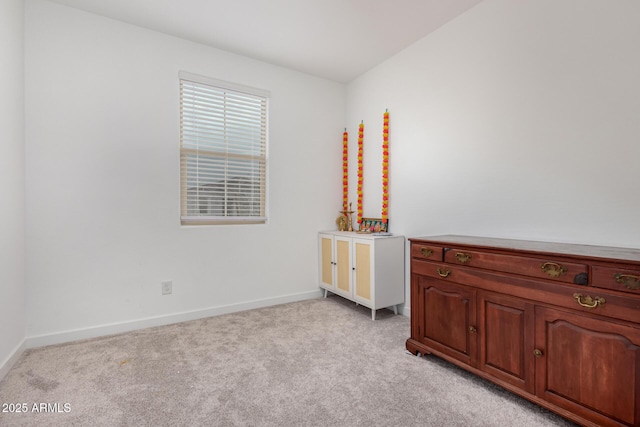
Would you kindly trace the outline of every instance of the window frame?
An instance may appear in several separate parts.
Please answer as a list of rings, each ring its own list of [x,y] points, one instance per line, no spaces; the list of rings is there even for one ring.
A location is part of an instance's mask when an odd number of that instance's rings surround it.
[[[268,224],[269,200],[268,194],[269,148],[269,112],[270,92],[265,90],[242,85],[199,75],[179,70],[179,106],[180,114],[179,134],[180,168],[180,222],[182,226],[203,225],[228,225],[251,224]],[[261,140],[261,146],[264,156],[255,156],[233,155],[226,151],[224,160],[243,158],[252,159],[264,162],[264,172],[260,186],[261,190],[259,199],[261,203],[260,215],[243,216],[239,215],[226,215],[222,216],[210,215],[188,215],[188,198],[189,187],[187,183],[187,173],[188,169],[186,157],[200,150],[200,148],[185,147],[184,143],[183,110],[185,101],[183,97],[183,82],[193,85],[205,86],[217,91],[223,91],[226,99],[226,93],[251,97],[264,103],[261,125],[264,129],[264,136]],[[229,198],[227,192],[227,177],[223,179],[225,189],[223,198],[226,211]],[[220,158],[221,151],[210,150],[209,152],[218,154],[210,158]],[[228,171],[229,164],[223,170]],[[252,180],[250,184],[257,182]]]

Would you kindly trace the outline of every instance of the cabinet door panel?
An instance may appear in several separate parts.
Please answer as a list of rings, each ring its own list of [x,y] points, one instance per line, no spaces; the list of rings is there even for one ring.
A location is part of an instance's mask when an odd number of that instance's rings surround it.
[[[602,425],[620,425],[636,426],[640,425],[640,405],[635,404],[640,400],[640,329],[622,324],[614,324],[607,321],[573,314],[546,308],[536,307],[536,348],[543,352],[536,362],[536,394],[550,402],[579,414]]]
[[[335,238],[336,252],[336,292],[351,298],[351,263],[350,259],[351,245],[350,240],[347,239]]]
[[[369,301],[372,299],[371,290],[371,253],[372,249],[371,244],[354,241],[355,261],[355,287],[356,297]]]
[[[420,322],[418,330],[420,341],[438,351],[473,366],[476,364],[477,335],[468,328],[472,327],[475,332],[476,315],[475,290],[470,288],[441,280],[436,280],[422,276],[417,276],[419,292],[419,305],[423,308],[419,310]]]
[[[534,369],[533,344],[534,344],[533,321],[534,312],[533,305],[521,299],[513,298],[502,295],[482,292],[479,296],[479,305],[481,324],[478,329],[480,340],[480,368],[498,378],[530,392],[534,392],[534,383],[533,379]]]
[[[321,246],[320,250],[321,256],[321,283],[329,287],[333,287],[333,259],[332,255],[333,251],[332,244],[333,246],[333,239],[329,236],[330,237],[321,236],[320,240],[321,242]]]

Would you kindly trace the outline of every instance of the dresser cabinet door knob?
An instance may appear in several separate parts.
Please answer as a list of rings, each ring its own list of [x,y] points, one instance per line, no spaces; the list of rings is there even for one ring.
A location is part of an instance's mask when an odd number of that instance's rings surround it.
[[[533,351],[535,357],[541,357],[543,355],[542,351],[538,349],[534,349],[534,353]]]

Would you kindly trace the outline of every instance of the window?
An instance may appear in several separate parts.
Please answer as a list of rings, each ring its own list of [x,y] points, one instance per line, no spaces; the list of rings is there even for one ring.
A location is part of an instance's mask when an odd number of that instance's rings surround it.
[[[180,72],[180,114],[181,224],[186,225],[195,224],[266,223],[267,122],[268,92]]]

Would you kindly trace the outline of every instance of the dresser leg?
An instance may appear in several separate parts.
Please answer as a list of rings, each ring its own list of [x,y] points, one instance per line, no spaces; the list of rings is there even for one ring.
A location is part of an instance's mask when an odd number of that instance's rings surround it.
[[[328,298],[327,297],[328,292],[327,289],[324,289],[324,298]]]
[[[394,305],[393,308],[394,314],[397,315],[398,313],[397,309],[397,305]]]
[[[371,309],[372,320],[375,321],[376,314],[376,310],[375,309]]]

